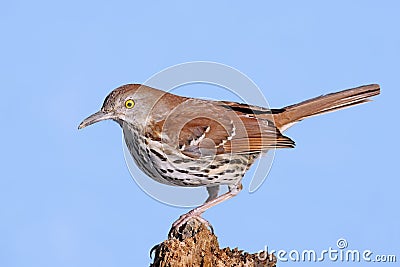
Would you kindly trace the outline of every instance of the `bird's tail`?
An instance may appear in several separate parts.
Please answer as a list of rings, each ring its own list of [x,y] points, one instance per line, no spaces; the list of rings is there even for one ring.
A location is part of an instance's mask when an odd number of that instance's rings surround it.
[[[275,124],[280,131],[283,132],[294,124],[306,118],[330,112],[371,101],[369,98],[378,95],[380,92],[380,88],[378,84],[370,84],[372,85],[367,85],[321,96],[304,101],[297,104],[291,105],[279,110],[273,111]]]

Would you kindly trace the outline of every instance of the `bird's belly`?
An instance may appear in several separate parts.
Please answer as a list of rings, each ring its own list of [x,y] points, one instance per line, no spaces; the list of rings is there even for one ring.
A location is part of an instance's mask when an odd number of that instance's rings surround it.
[[[192,187],[209,185],[230,184],[234,184],[241,180],[245,172],[254,161],[255,155],[216,155],[210,158],[206,157],[195,159],[184,155],[178,150],[160,142],[151,140],[136,134],[130,129],[123,127],[125,142],[137,166],[148,176],[154,180],[161,183],[176,186]]]
[[[208,185],[229,184],[234,184],[242,178],[247,168],[248,163],[247,158],[241,156],[237,156],[233,159],[222,155],[218,155],[213,158],[206,158],[194,159],[186,156],[177,151],[174,153],[170,153],[154,147],[149,150],[149,159],[155,170],[157,170],[157,178],[154,180],[163,179],[168,184],[178,186],[182,186],[191,187]]]
[[[214,159],[192,159],[180,153],[167,154],[160,148],[152,146],[152,148],[142,147],[137,146],[137,142],[133,142],[129,140],[125,140],[131,154],[137,166],[147,175],[154,180],[161,183],[176,186],[192,187],[208,185],[229,184],[234,184],[241,180],[245,172],[251,164],[246,156],[241,156],[229,157],[217,155]]]

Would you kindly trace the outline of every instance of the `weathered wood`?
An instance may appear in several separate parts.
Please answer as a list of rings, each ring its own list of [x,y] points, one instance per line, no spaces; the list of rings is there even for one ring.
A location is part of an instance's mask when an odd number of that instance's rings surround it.
[[[272,267],[276,267],[276,258],[272,253],[267,256],[263,255],[259,257],[258,253],[251,254],[238,249],[220,248],[216,237],[205,225],[194,219],[183,225],[178,231],[173,231],[170,238],[153,248],[154,256],[154,262],[149,266],[152,267],[189,266],[214,267],[236,266],[251,267],[255,266],[259,267],[263,266]]]

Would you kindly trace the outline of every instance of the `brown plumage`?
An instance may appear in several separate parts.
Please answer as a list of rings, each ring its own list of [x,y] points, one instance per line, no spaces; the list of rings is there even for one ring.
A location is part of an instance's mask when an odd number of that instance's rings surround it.
[[[122,127],[125,141],[132,156],[139,167],[150,177],[158,182],[176,186],[207,186],[209,197],[203,205],[182,216],[173,226],[177,227],[192,217],[197,217],[202,220],[200,216],[206,209],[234,196],[241,190],[241,179],[255,159],[270,149],[294,147],[294,142],[282,133],[294,124],[306,118],[368,102],[370,97],[380,94],[379,84],[372,84],[321,96],[279,109],[269,109],[251,105],[225,101],[213,101],[179,96],[146,86],[137,84],[129,84],[117,88],[108,95],[100,111],[88,117],[78,127],[82,128],[105,119],[115,120]],[[218,190],[220,184],[228,184],[229,193],[218,196]]]
[[[363,86],[325,95],[324,95],[301,102],[300,103],[288,106],[282,109],[274,115],[274,120],[278,128],[282,131],[284,131],[295,123],[300,121],[306,118],[342,109],[372,101],[368,98],[378,95],[380,91],[379,85],[375,84]]]

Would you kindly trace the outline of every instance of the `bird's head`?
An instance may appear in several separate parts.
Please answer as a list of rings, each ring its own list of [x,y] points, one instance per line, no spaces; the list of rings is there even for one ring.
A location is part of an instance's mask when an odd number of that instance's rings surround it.
[[[171,94],[146,86],[138,84],[128,84],[117,88],[110,93],[106,98],[101,109],[97,112],[91,115],[82,121],[78,128],[81,129],[97,122],[110,119],[122,124],[123,121],[137,126],[138,127],[143,127],[148,120],[152,110],[153,110],[157,103],[164,102],[159,100],[166,98],[164,96]]]

